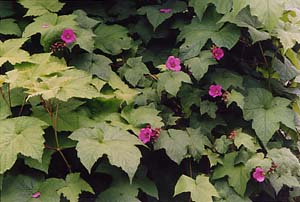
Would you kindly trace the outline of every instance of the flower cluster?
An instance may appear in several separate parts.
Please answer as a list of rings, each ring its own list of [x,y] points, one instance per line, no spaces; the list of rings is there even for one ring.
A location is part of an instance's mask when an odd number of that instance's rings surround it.
[[[157,140],[157,137],[158,139],[160,133],[160,129],[158,128],[152,129],[150,125],[147,126],[147,127],[140,129],[140,134],[139,132],[138,138],[145,144],[151,141],[153,141]]]

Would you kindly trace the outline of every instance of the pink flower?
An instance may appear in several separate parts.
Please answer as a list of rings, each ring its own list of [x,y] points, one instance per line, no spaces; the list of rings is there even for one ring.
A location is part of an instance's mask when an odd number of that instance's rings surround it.
[[[220,48],[214,45],[213,45],[211,49],[212,56],[217,60],[219,60],[223,58],[224,54],[223,50]]]
[[[153,137],[153,132],[151,128],[149,127],[145,127],[147,128],[142,128],[140,131],[139,135],[139,139],[145,144],[149,142],[150,142],[152,135]]]
[[[37,193],[32,194],[32,198],[39,198],[41,194],[40,192],[35,192]]]
[[[48,28],[50,26],[48,24],[44,24],[43,23],[42,28]]]
[[[151,141],[156,141],[158,139],[160,132],[160,128],[151,129],[151,126],[149,125],[146,127],[141,129],[139,135],[139,139],[145,144]]]
[[[211,85],[209,88],[209,95],[215,98],[215,97],[223,95],[222,94],[222,86],[220,85]]]
[[[74,42],[76,40],[76,36],[73,30],[71,29],[64,29],[62,35],[61,34],[61,39],[66,43],[68,44]]]
[[[263,182],[265,179],[265,174],[262,168],[258,167],[257,166],[255,170],[252,175],[252,176],[255,180],[259,182]]]
[[[172,11],[172,9],[168,8],[163,8],[159,10],[161,14],[162,13],[171,13]]]
[[[180,63],[181,63],[180,59],[178,58],[173,57],[175,56],[169,56],[166,62],[166,64],[165,64],[168,69],[175,71],[180,71],[181,69]]]

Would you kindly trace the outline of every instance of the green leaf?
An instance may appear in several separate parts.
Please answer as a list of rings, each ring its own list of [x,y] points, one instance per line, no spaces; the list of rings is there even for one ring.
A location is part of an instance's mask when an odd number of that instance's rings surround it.
[[[275,70],[279,75],[281,80],[284,82],[288,81],[293,79],[300,74],[300,71],[296,69],[288,59],[284,57],[284,62],[282,62],[278,59],[276,58],[273,59],[273,67]]]
[[[269,158],[265,158],[265,154],[260,152],[257,153],[255,153],[250,159],[249,158],[246,164],[246,169],[247,169],[249,173],[253,171],[256,167],[260,167],[263,168],[264,171],[268,171],[272,165],[272,160]]]
[[[13,3],[14,5],[14,2],[8,1],[1,1],[0,4],[0,18],[4,18],[12,16],[15,12],[15,9]]]
[[[75,97],[80,98],[87,98],[92,99],[90,98],[100,97],[101,95],[96,88],[92,84],[93,80],[91,75],[81,70],[71,69],[60,73],[60,77],[55,76],[51,77],[47,77],[41,78],[41,81],[36,83],[34,87],[29,87],[26,93],[30,94],[28,98],[40,95],[46,100],[53,99],[51,98],[56,98],[62,101],[67,101],[71,98]]]
[[[206,149],[203,153],[203,155],[206,155],[209,160],[210,164],[210,167],[212,167],[218,164],[219,162],[219,164],[223,164],[223,161],[221,159],[219,154],[209,149]]]
[[[72,13],[77,16],[75,20],[78,22],[79,26],[80,26],[85,29],[91,29],[95,27],[98,23],[99,23],[101,22],[92,18],[89,18],[86,13],[82,10],[76,10]]]
[[[213,185],[209,182],[209,178],[204,175],[198,175],[195,180],[185,175],[182,175],[178,180],[175,187],[175,191],[174,195],[177,195],[184,192],[190,192],[192,200],[196,202],[213,202],[212,198],[213,196],[218,197],[219,197],[219,195],[217,191]]]
[[[146,173],[142,175],[138,175],[139,173],[136,174],[131,184],[128,179],[125,173],[121,170],[113,166],[107,165],[102,162],[97,169],[97,172],[99,172],[111,175],[113,179],[111,186],[107,189],[102,192],[98,195],[97,202],[117,202],[126,201],[135,202],[133,201],[140,202],[137,198],[140,188],[144,192],[153,197],[158,198],[158,193],[155,183],[150,180],[146,177]]]
[[[199,57],[196,57],[186,60],[185,63],[190,69],[194,77],[198,80],[200,80],[206,73],[207,72],[210,65],[217,64],[217,63],[215,59],[214,60],[210,51],[206,50],[207,51],[201,51]]]
[[[249,4],[251,12],[254,16],[257,16],[260,21],[264,24],[268,31],[272,31],[274,27],[278,24],[279,20],[279,19],[282,15],[284,10],[284,0],[267,0],[263,1],[257,0],[247,0],[247,4]]]
[[[240,130],[236,130],[237,133],[235,137],[234,138],[234,143],[237,148],[240,148],[242,144],[243,145],[250,151],[252,152],[256,152],[256,150],[260,148],[257,144],[257,143],[254,138],[247,134],[242,132],[242,129],[238,129]]]
[[[189,2],[189,6],[194,8],[194,10],[200,20],[202,19],[203,15],[209,4],[209,3],[213,3],[215,5],[217,13],[222,13],[222,14],[226,13],[230,11],[232,6],[232,0],[225,1],[219,0],[202,0],[200,1],[196,0],[192,0]]]
[[[212,146],[211,143],[207,137],[208,136],[203,135],[201,129],[201,128],[194,129],[192,128],[187,128],[187,131],[190,137],[188,148],[188,153],[191,154],[195,161],[199,161],[204,154],[205,146],[209,146],[210,147]]]
[[[91,193],[95,193],[94,192],[91,186],[84,180],[80,178],[80,173],[72,173],[68,175],[67,174],[66,180],[64,186],[57,191],[58,194],[62,194],[71,202],[78,202],[79,200],[79,194],[83,192],[81,191],[86,191]]]
[[[180,99],[181,105],[183,108],[183,112],[185,113],[185,117],[189,117],[191,114],[191,106],[193,106],[194,105],[199,107],[201,102],[201,96],[205,95],[206,92],[197,88],[189,84],[184,83],[181,87],[179,93],[178,91],[178,96]]]
[[[69,28],[74,30],[75,34],[77,34],[75,29],[78,29],[77,24],[75,20],[76,16],[74,15],[64,15],[58,16],[57,14],[53,13],[47,13],[35,18],[34,17],[34,22],[30,23],[32,24],[27,25],[23,33],[22,37],[28,37],[33,35],[37,33],[41,33],[41,37],[40,41],[45,51],[49,51],[49,49],[52,44],[53,43],[61,40],[60,38],[61,34],[65,28]]]
[[[70,139],[78,141],[76,148],[79,157],[84,165],[90,173],[94,163],[101,157],[105,154],[108,158],[111,164],[122,168],[128,174],[130,181],[131,181],[140,162],[141,154],[139,150],[135,145],[142,144],[136,137],[121,129],[117,127],[111,126],[107,124],[100,124],[93,128],[81,128],[73,132],[69,137]]]
[[[31,157],[25,157],[24,162],[24,163],[30,167],[44,172],[48,174],[48,169],[50,164],[51,158],[51,157],[54,152],[53,150],[45,149],[44,148],[42,159],[40,163],[38,160],[30,158]]]
[[[40,161],[42,160],[44,138],[43,137],[44,132],[42,127],[47,126],[46,123],[36,118],[23,116],[20,117],[2,120],[0,122],[0,174],[11,168],[17,159],[17,155],[20,153],[25,156],[31,157]]]
[[[24,44],[24,42],[28,39],[26,38],[21,38],[19,39],[11,39],[4,41],[5,42],[0,41],[0,66],[2,66],[7,61],[14,65],[17,63],[25,62],[30,61],[29,58],[29,53],[19,48]]]
[[[272,159],[272,161],[278,165],[275,172],[269,177],[270,181],[274,188],[277,194],[283,186],[283,185],[287,185],[289,187],[300,187],[300,184],[298,179],[300,175],[300,164],[298,159],[288,148],[284,148],[276,149],[276,148],[269,151],[267,156]]]
[[[2,120],[6,118],[12,114],[11,111],[11,110],[8,103],[4,100],[3,96],[0,96],[0,120]]]
[[[159,5],[155,5],[145,6],[138,9],[138,14],[147,16],[147,18],[153,27],[153,30],[157,30],[155,29],[166,20],[172,16],[173,14],[181,12],[185,10],[187,5],[186,4],[185,2],[179,1],[173,1],[175,2],[170,1],[160,6]],[[165,8],[172,9],[171,13],[161,13],[160,10]]]
[[[62,3],[57,0],[45,0],[41,1],[35,0],[19,0],[19,3],[23,5],[24,7],[28,9],[28,10],[25,16],[38,16],[51,12],[57,12],[61,10],[64,5],[64,3]]]
[[[73,58],[71,62],[71,65],[73,65],[80,69],[84,70],[92,74],[97,76],[101,79],[105,80],[105,81],[109,80],[110,76],[111,76],[112,72],[110,65],[112,62],[109,58],[105,57],[105,56],[92,53],[83,53]]]
[[[291,102],[287,99],[279,97],[273,97],[271,93],[265,89],[259,88],[250,88],[248,91],[248,95],[245,99],[245,103],[243,111],[244,113],[244,118],[247,120],[253,120],[252,125],[257,135],[262,142],[265,146],[271,138],[275,132],[280,126],[280,122],[289,127],[293,129],[295,128],[294,123],[294,116],[292,110],[287,107]]]
[[[188,149],[188,147],[190,143],[189,137],[186,131],[170,129],[171,130],[162,130],[160,134],[160,136],[156,143],[154,145],[155,150],[161,149],[165,149],[165,150],[167,154],[172,160],[178,164],[186,157]]]
[[[235,166],[235,158],[236,158],[238,154],[237,152],[233,152],[225,155],[223,161],[224,164],[222,166],[218,166],[215,170],[213,174],[213,179],[217,179],[222,178],[226,176],[228,176],[228,182],[231,187],[241,196],[244,196],[245,190],[246,192],[247,183],[249,179],[250,174],[247,170],[245,166],[241,164]]]
[[[138,128],[144,127],[145,125],[150,124],[152,128],[161,128],[163,125],[162,118],[159,116],[157,115],[161,112],[157,110],[156,110],[154,106],[152,105],[145,106],[141,106],[137,108],[133,108],[132,104],[124,108],[121,113],[121,117],[125,119],[128,123],[132,125],[133,127]]]
[[[216,139],[215,144],[215,148],[217,151],[218,152],[222,154],[225,154],[228,150],[228,146],[233,143],[228,139],[226,135],[222,135],[220,138]]]
[[[215,199],[214,202],[251,202],[251,200],[247,197],[242,197],[240,196],[231,188],[230,187],[226,181],[217,181],[214,185],[219,194],[220,199]]]
[[[124,100],[128,103],[130,103],[138,93],[139,92],[134,89],[129,88],[120,78],[116,73],[112,73],[108,82],[111,87],[115,90],[114,93],[115,94],[117,98]]]
[[[128,36],[128,31],[125,27],[115,24],[113,25],[99,24],[95,30],[96,37],[95,38],[95,47],[108,54],[116,55],[120,54],[123,50],[127,50],[131,48],[133,43],[132,39]]]
[[[215,119],[216,117],[216,112],[218,108],[216,104],[216,103],[205,100],[206,101],[202,101],[200,104],[200,111],[201,115],[205,114],[206,112],[211,118]]]
[[[232,89],[228,97],[228,102],[226,103],[227,107],[233,103],[234,101],[242,110],[244,106],[244,96],[239,92],[233,89],[233,91]]]
[[[239,29],[235,26],[231,24],[227,24],[222,27],[223,24],[219,24],[217,23],[220,19],[221,16],[217,14],[212,10],[208,10],[206,14],[201,22],[197,17],[193,19],[191,24],[184,26],[179,35],[177,41],[181,41],[185,39],[184,43],[180,47],[180,59],[185,60],[191,58],[200,54],[201,50],[208,40],[211,39],[213,43],[220,47],[225,47],[231,49],[237,42],[239,38],[240,34]]]
[[[300,42],[299,26],[297,24],[293,24],[288,22],[284,23],[283,22],[279,22],[279,24],[276,28],[275,31],[277,34],[276,36],[278,37],[283,47],[284,52],[288,51],[287,50],[287,49],[292,48],[295,44]]]
[[[142,61],[142,57],[136,57],[134,58],[129,58],[124,66],[122,66],[119,70],[120,74],[123,75],[128,82],[135,87],[136,86],[137,86],[139,81],[143,78],[145,74],[149,74],[150,73],[147,67]]]
[[[237,74],[225,69],[216,69],[216,72],[211,76],[211,80],[217,84],[221,85],[224,90],[226,90],[231,87],[243,89],[243,77]]]
[[[7,19],[0,20],[0,33],[6,35],[14,35],[19,36],[21,35],[21,31],[19,25],[15,23],[15,19],[9,19],[11,18]]]
[[[19,176],[5,176],[3,184],[3,189],[1,193],[1,201],[13,202],[13,201],[36,202],[55,202],[60,201],[60,195],[56,192],[63,186],[64,182],[62,179],[50,178],[46,180],[37,179],[29,176],[17,175]],[[40,192],[40,198],[32,198],[32,194],[37,193],[35,192]]]
[[[176,96],[182,84],[182,82],[189,83],[191,83],[190,77],[185,73],[180,71],[181,72],[166,71],[157,75],[158,77],[157,90],[160,95],[163,90],[164,90],[174,96]]]

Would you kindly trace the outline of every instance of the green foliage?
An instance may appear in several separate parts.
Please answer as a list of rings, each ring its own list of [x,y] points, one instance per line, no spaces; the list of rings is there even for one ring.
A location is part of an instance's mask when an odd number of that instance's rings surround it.
[[[20,0],[16,1],[0,1],[0,201],[7,202],[25,201],[32,202],[60,202],[95,201],[99,202],[154,201],[228,201],[299,201],[300,175],[299,148],[300,109],[299,105],[300,63],[299,45],[300,41],[300,0],[189,0],[133,1],[129,0],[75,1],[51,0]],[[264,181],[259,183],[253,174],[258,167],[264,170]],[[222,91],[214,90],[212,85],[221,85]],[[168,59],[170,55],[178,58],[175,63]],[[68,35],[66,30],[73,30],[74,36]]]
[[[219,196],[217,191],[213,185],[209,182],[209,178],[203,175],[198,175],[195,180],[185,175],[182,175],[178,180],[175,187],[175,191],[174,195],[176,195],[185,192],[190,192],[191,194],[191,199],[196,202],[213,202],[212,197],[214,196],[218,197]]]

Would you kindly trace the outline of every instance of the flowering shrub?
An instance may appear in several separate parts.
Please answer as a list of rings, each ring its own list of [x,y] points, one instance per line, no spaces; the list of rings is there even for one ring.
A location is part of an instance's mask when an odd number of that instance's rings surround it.
[[[282,201],[300,201],[299,129],[300,111],[299,87],[300,79],[300,4],[299,0],[246,0],[242,1],[224,0],[147,0],[143,1],[121,0],[82,1],[52,0],[20,0],[16,1],[0,1],[0,173],[0,201],[7,202],[35,201],[48,202],[108,202],[159,202]]]

